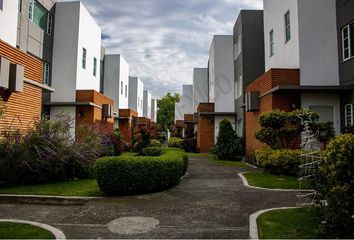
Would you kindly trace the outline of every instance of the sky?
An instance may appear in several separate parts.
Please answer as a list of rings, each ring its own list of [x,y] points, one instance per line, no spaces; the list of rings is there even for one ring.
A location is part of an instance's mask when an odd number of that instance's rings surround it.
[[[103,44],[106,48],[106,54],[121,54],[126,59],[130,66],[130,75],[139,77],[144,82],[145,88],[151,92],[153,96],[158,98],[169,92],[173,93],[181,91],[183,84],[193,84],[193,68],[200,67],[207,67],[209,50],[213,34],[232,34],[234,24],[239,13],[240,9],[263,9],[262,0],[81,0],[102,28]]]

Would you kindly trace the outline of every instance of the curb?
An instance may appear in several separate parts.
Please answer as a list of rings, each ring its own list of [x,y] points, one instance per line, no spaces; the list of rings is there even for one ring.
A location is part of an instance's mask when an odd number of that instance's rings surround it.
[[[56,228],[46,224],[35,222],[22,220],[12,219],[0,219],[0,222],[7,222],[14,223],[27,224],[29,225],[38,227],[48,231],[54,235],[55,239],[66,239],[66,237],[64,233],[60,230]]]
[[[58,205],[83,205],[87,203],[88,201],[96,199],[100,199],[103,197],[72,197],[56,196],[34,195],[24,195],[4,194],[0,194],[0,203],[12,203],[33,204]]]
[[[258,169],[258,167],[249,163],[248,163],[245,161],[242,162],[249,166],[255,169]]]
[[[296,192],[301,191],[298,189],[278,189],[268,188],[258,187],[250,185],[249,184],[246,178],[243,174],[248,173],[246,172],[243,172],[238,174],[238,176],[241,178],[244,185],[245,186],[249,188],[251,188],[261,190],[275,191],[284,192]],[[315,190],[307,189],[305,190],[301,190],[302,193],[303,192],[311,192]]]
[[[302,207],[281,207],[277,208],[273,208],[261,210],[254,213],[249,217],[249,225],[250,239],[259,239],[259,235],[257,221],[258,217],[264,213],[276,210],[294,209],[300,208]]]

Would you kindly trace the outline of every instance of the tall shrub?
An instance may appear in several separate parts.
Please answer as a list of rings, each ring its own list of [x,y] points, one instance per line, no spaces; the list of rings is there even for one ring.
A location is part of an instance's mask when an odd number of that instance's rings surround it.
[[[319,168],[317,176],[318,182],[318,190],[320,199],[326,200],[327,204],[324,204],[321,211],[323,220],[323,233],[325,238],[354,238],[354,157],[354,134],[345,134],[338,137],[331,141],[324,153],[323,161]]]
[[[217,159],[224,160],[237,160],[238,158],[239,157],[244,155],[243,144],[241,143],[243,143],[242,139],[238,137],[232,126],[230,121],[223,119],[225,120],[221,121],[219,130],[219,134],[217,138],[217,142],[212,152],[215,156]]]
[[[2,139],[0,143],[0,185],[35,184],[74,179],[75,178],[82,178],[90,176],[92,167],[99,154],[96,151],[95,146],[91,145],[92,141],[75,142],[70,133],[71,129],[71,120],[56,121],[48,120],[43,118],[38,120],[34,125],[27,133],[23,133],[18,130],[7,131],[2,133]]]

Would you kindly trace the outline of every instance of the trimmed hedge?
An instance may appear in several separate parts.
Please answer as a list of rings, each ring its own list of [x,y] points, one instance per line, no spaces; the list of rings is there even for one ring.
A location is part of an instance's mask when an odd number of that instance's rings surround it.
[[[280,174],[292,176],[297,176],[299,172],[299,166],[301,163],[301,159],[300,155],[303,153],[302,150],[282,149],[278,149],[274,150],[270,148],[257,149],[255,154],[257,165],[264,168],[266,172],[276,174]]]
[[[163,190],[175,186],[186,172],[188,165],[188,158],[184,151],[181,151],[173,149],[161,149],[162,154],[156,157],[148,156],[132,156],[124,155],[116,157],[107,157],[101,158],[95,163],[94,170],[98,184],[102,192],[106,195],[116,196],[119,195],[129,195],[150,193]]]

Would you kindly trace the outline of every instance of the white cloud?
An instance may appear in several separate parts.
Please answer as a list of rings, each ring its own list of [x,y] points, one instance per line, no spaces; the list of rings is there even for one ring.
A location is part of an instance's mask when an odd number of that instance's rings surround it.
[[[262,0],[152,0],[82,0],[89,10],[97,20],[102,28],[104,33],[107,37],[103,42],[107,49],[106,53],[120,53],[126,58],[131,67],[131,75],[137,75],[144,81],[146,88],[152,92],[155,97],[161,96],[168,92],[175,92],[180,90],[182,84],[192,84],[193,67],[206,67],[207,63],[210,44],[214,34],[232,34],[233,26],[240,8],[262,8]]]

